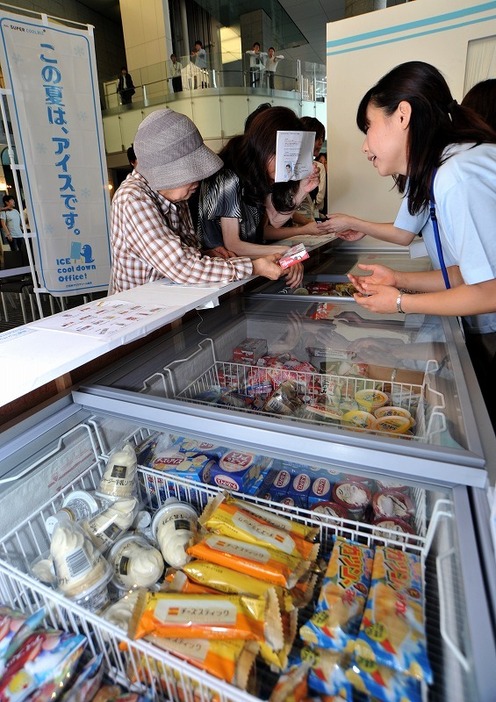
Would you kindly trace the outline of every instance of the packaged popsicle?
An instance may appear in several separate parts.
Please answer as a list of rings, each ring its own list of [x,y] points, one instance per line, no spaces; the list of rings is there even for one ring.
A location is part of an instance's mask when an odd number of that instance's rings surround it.
[[[226,566],[235,570],[283,587],[290,589],[310,570],[311,562],[276,549],[249,543],[220,535],[210,534],[189,548],[187,553],[193,557]]]
[[[416,554],[389,547],[378,547],[375,552],[370,593],[355,646],[356,655],[368,661],[383,665],[428,683],[432,682],[432,673],[427,655],[423,605],[424,601],[420,556]]]
[[[302,664],[309,665],[308,685],[311,692],[330,696],[343,702],[352,702],[353,698],[352,686],[346,675],[346,670],[349,664],[350,654],[317,647],[304,647],[301,652]]]
[[[147,640],[164,650],[171,652],[189,662],[193,665],[245,691],[260,645],[255,641],[239,640],[214,640],[202,639],[168,638],[149,636]]]
[[[373,550],[360,544],[338,537],[334,545],[322,586],[315,612],[308,622],[300,628],[300,636],[307,643],[335,650],[342,651],[353,641],[358,632],[365,607],[372,572]]]
[[[270,596],[257,598],[245,596],[219,594],[215,595],[170,593],[164,592],[153,593],[142,590],[139,595],[130,623],[128,633],[131,638],[136,639],[152,634],[167,638],[241,639],[245,640],[266,641],[278,651],[283,646],[282,624],[276,598]]]
[[[208,503],[199,519],[200,524],[209,531],[243,541],[252,544],[279,550],[288,555],[313,562],[317,558],[319,546],[287,532],[274,526],[259,516],[247,511],[237,502],[231,501],[227,495],[221,494]]]
[[[421,702],[422,698],[421,686],[420,682],[411,676],[405,675],[385,666],[378,665],[372,661],[367,661],[359,657],[355,657],[352,665],[346,672],[346,676],[356,690],[382,702]]]

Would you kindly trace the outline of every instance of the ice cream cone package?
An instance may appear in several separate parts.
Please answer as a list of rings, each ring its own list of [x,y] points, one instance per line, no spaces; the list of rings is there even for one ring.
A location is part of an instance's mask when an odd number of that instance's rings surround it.
[[[189,548],[188,553],[192,557],[218,564],[285,588],[290,589],[310,570],[312,563],[298,556],[286,553],[284,551],[216,534],[209,534],[200,541]]]
[[[125,444],[122,449],[117,450],[111,453],[105,470],[98,488],[98,492],[112,498],[118,497],[123,498],[131,497],[137,493],[137,457],[134,448],[129,444]]]
[[[262,516],[256,515],[244,509],[243,503],[232,501],[226,494],[218,496],[208,503],[199,519],[200,523],[207,531],[244,541],[248,543],[281,551],[287,555],[313,562],[317,558],[319,546],[276,527],[264,520]]]
[[[282,625],[276,595],[256,598],[246,596],[228,595],[188,594],[163,592],[153,593],[144,590],[139,593],[137,602],[129,626],[129,637],[136,639],[153,634],[165,638],[236,639],[244,640],[266,641],[277,650],[282,649],[283,641]]]
[[[344,650],[357,635],[365,606],[372,572],[373,550],[360,544],[338,537],[333,548],[322,586],[315,612],[311,618],[300,630],[300,636],[307,643],[339,651]]]
[[[420,556],[391,547],[377,547],[374,558],[371,587],[355,648],[356,655],[367,661],[388,667],[428,683],[432,682],[432,671],[427,656],[423,606],[424,602]]]

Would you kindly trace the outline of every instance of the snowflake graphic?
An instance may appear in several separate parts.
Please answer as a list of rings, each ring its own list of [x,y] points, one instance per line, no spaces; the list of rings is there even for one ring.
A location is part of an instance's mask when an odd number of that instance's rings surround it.
[[[24,61],[22,54],[15,52],[13,52],[11,58],[13,64],[19,65],[23,63]]]
[[[91,196],[91,190],[88,188],[81,188],[80,193],[81,200],[82,199],[89,199]]]
[[[40,155],[45,155],[47,152],[48,151],[45,143],[41,142],[38,142],[36,145],[36,152]]]
[[[81,111],[77,113],[77,118],[80,123],[86,123],[88,120],[88,113],[85,111]]]
[[[81,57],[84,57],[86,53],[86,52],[85,48],[83,44],[79,44],[81,45],[77,45],[74,49],[74,55]]]

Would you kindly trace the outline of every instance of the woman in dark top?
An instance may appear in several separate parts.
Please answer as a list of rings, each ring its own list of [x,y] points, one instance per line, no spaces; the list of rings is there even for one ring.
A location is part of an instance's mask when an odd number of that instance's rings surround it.
[[[264,246],[264,227],[267,223],[278,229],[289,220],[307,193],[315,187],[319,176],[313,173],[302,181],[274,183],[275,167],[276,137],[278,130],[302,131],[301,121],[292,110],[284,107],[271,107],[256,115],[243,135],[232,138],[219,154],[224,163],[224,168],[201,184],[199,203],[198,229],[205,249],[212,249],[221,246],[238,255],[257,257],[268,252]],[[271,252],[282,253],[287,250],[287,246],[271,246]]]

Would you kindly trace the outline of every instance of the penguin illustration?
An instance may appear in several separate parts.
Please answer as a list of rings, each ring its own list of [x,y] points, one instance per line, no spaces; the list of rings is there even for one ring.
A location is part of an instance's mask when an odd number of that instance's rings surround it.
[[[92,249],[91,245],[87,244],[84,244],[81,248],[81,255],[82,255],[84,259],[84,263],[88,264],[94,262],[94,260],[92,257]]]

